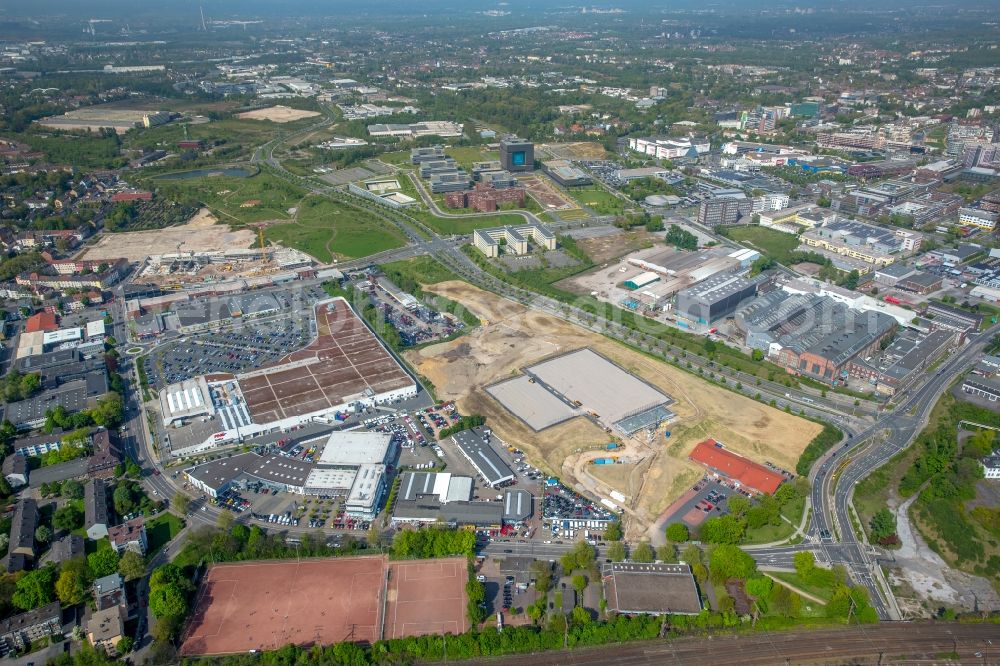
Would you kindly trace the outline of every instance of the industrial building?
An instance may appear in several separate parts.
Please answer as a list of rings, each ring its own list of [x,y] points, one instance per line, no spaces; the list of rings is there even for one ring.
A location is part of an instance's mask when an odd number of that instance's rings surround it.
[[[506,171],[514,173],[521,172],[531,172],[534,168],[534,146],[532,142],[516,137],[506,137],[500,141],[500,161],[502,166]]]
[[[186,480],[205,494],[215,498],[231,488],[249,483],[260,483],[277,491],[308,495],[344,497],[344,510],[349,515],[370,520],[377,513],[386,492],[385,468],[395,457],[396,447],[391,436],[386,433],[359,431],[337,432],[330,433],[315,463],[281,454],[242,453],[194,466],[184,471]]]
[[[978,377],[970,375],[963,380],[962,389],[965,393],[976,396],[991,402],[995,402],[1000,401],[1000,381],[994,378]]]
[[[507,489],[500,500],[490,501],[473,501],[473,478],[448,473],[404,472],[400,477],[392,518],[394,524],[421,524],[442,522],[452,526],[470,526],[480,528],[498,528],[504,525],[519,525],[533,516],[533,497],[527,490]]]
[[[683,318],[701,325],[708,325],[730,315],[742,304],[757,295],[758,283],[730,273],[723,273],[714,276],[692,287],[677,292],[675,312],[679,318]]]
[[[629,138],[629,148],[633,151],[659,159],[675,159],[685,157],[696,157],[701,154],[709,152],[711,147],[709,139],[693,138],[646,137],[648,138]]]
[[[848,363],[848,372],[850,377],[865,380],[874,387],[876,392],[884,396],[891,396],[903,391],[937,360],[946,349],[956,342],[957,334],[952,331],[942,329],[929,331],[925,334],[919,331],[907,329],[899,332],[886,349],[877,351],[870,356],[864,357],[858,356]]]
[[[513,471],[493,447],[490,441],[492,437],[490,430],[479,427],[457,433],[450,438],[465,458],[470,462],[486,485],[494,488],[508,483],[514,480],[515,476]]]
[[[617,300],[622,306],[632,310],[657,311],[671,308],[677,293],[721,273],[739,273],[747,270],[760,255],[757,251],[748,249],[732,251],[724,248],[699,250],[695,252],[672,249],[656,248],[637,252],[629,256],[615,274],[626,291]]]
[[[412,124],[378,124],[368,125],[367,130],[370,136],[375,137],[417,138],[428,136],[439,136],[443,138],[461,137],[463,133],[463,125],[449,121],[426,121]]]
[[[590,185],[593,181],[590,175],[567,160],[551,160],[543,163],[542,170],[557,183],[564,187],[573,187]]]
[[[530,252],[529,239],[538,246],[548,250],[554,250],[557,246],[556,236],[551,231],[539,225],[527,224],[529,225],[499,227],[474,230],[473,239],[475,247],[491,258],[499,256],[502,248],[503,252],[516,255],[526,255]]]
[[[653,564],[625,562],[608,563],[603,566],[602,579],[608,611],[622,614],[675,615],[696,615],[702,611],[701,599],[690,566],[686,564]]]

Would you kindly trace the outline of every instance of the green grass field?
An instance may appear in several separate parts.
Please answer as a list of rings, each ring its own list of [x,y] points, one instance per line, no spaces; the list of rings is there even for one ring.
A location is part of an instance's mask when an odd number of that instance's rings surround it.
[[[248,178],[213,176],[183,180],[154,180],[160,195],[180,201],[196,202],[209,208],[221,221],[235,227],[257,222],[278,222],[266,227],[265,238],[298,249],[326,264],[337,258],[357,258],[404,245],[406,241],[401,233],[366,210],[356,209],[335,201],[308,194],[300,188],[265,172]],[[247,201],[261,202],[251,207],[242,207]]]
[[[317,197],[310,197],[302,202],[295,220],[288,223],[268,227],[265,232],[266,238],[303,251],[324,263],[329,263],[336,259],[365,257],[385,250],[401,247],[406,243],[402,233],[366,211],[349,207],[341,203]]]
[[[438,218],[428,211],[411,209],[406,211],[407,214],[424,223],[439,233],[444,235],[457,234],[468,234],[477,228],[493,227],[507,225],[518,225],[526,223],[521,215],[500,213],[480,216],[472,218]]]
[[[411,259],[387,263],[382,266],[388,272],[398,272],[422,284],[433,284],[458,279],[456,275],[436,261],[428,257],[416,257]]]
[[[583,188],[569,188],[565,191],[581,205],[585,206],[600,215],[615,215],[624,213],[624,202],[597,185]]]
[[[148,544],[147,555],[152,556],[177,535],[184,526],[184,521],[179,517],[169,512],[164,512],[146,523],[146,528]]]
[[[180,180],[153,179],[153,184],[161,196],[184,202],[198,203],[210,209],[222,222],[237,226],[249,223],[270,220],[288,220],[292,218],[287,209],[294,207],[305,195],[304,190],[266,173],[261,173],[247,178],[220,176],[210,176]],[[253,200],[260,201],[257,205],[242,207]]]
[[[793,586],[803,591],[811,594],[825,601],[829,601],[833,592],[832,588],[815,586],[805,583],[796,572],[768,572],[769,576]],[[803,599],[804,603],[809,600]]]
[[[790,256],[800,244],[799,238],[795,235],[757,226],[735,227],[728,230],[728,236],[734,240],[744,243],[766,254],[780,263],[786,264],[790,261]]]

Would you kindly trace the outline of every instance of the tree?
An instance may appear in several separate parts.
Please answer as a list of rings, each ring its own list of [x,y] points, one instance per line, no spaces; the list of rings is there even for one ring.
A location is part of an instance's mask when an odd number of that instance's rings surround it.
[[[640,563],[653,563],[655,556],[652,546],[647,542],[641,542],[632,550],[631,557],[632,561]]]
[[[166,585],[151,587],[149,597],[149,607],[156,618],[183,618],[187,611],[187,600],[184,592],[175,582]]]
[[[119,641],[115,647],[118,653],[122,654],[126,654],[132,650],[134,646],[134,639],[129,636],[123,636]]]
[[[741,541],[745,532],[746,523],[731,514],[707,520],[701,527],[700,534],[702,541],[719,544],[735,544]]]
[[[178,490],[174,495],[171,502],[171,505],[174,511],[182,516],[186,515],[190,507],[191,499],[188,495]]]
[[[216,525],[220,530],[229,531],[235,520],[235,515],[230,511],[226,509],[221,509],[216,521]]]
[[[582,575],[574,575],[572,579],[572,583],[574,588],[578,593],[582,594],[586,588],[588,584],[586,577]]]
[[[618,541],[622,539],[622,529],[620,521],[616,521],[608,524],[605,530],[604,537],[606,541]]]
[[[592,621],[590,614],[583,606],[575,606],[571,613],[571,620],[574,625],[581,626],[588,624]]]
[[[758,362],[764,360],[764,352],[759,349],[753,349],[751,353],[752,360]]]
[[[144,575],[146,566],[143,557],[133,550],[127,550],[121,557],[118,564],[118,572],[123,576],[126,581],[130,581],[140,578]]]
[[[63,605],[70,606],[82,603],[86,596],[88,588],[88,573],[86,561],[81,557],[63,563],[59,577],[55,584],[55,592],[58,599]]]
[[[626,548],[624,542],[618,541],[611,543],[608,548],[607,554],[610,559],[615,562],[620,562],[625,560],[626,554]]]
[[[51,540],[52,536],[52,529],[45,525],[41,525],[36,528],[34,536],[36,541],[43,543],[47,543]]]
[[[756,564],[752,557],[733,544],[721,544],[713,549],[710,556],[709,569],[711,573],[712,580],[716,582],[722,582],[728,579],[733,578],[745,580],[750,578],[756,571]]]
[[[745,517],[751,505],[749,500],[742,496],[733,494],[735,495],[727,499],[727,507],[731,515],[738,518]]]
[[[885,507],[874,514],[870,522],[871,534],[874,539],[880,541],[885,538],[896,534],[896,516]]]
[[[79,528],[83,526],[84,516],[77,506],[72,504],[68,504],[61,507],[54,512],[52,520],[53,527],[58,530],[62,530],[68,532]]]
[[[798,575],[803,579],[807,579],[815,566],[815,559],[813,553],[809,551],[799,551],[793,557],[793,561],[794,567]]]
[[[677,550],[675,546],[671,544],[660,546],[656,549],[656,555],[658,561],[665,562],[674,562],[677,557]]]
[[[119,561],[119,554],[112,548],[104,548],[88,555],[87,560],[90,570],[95,578],[99,578],[117,572]]]
[[[690,537],[689,529],[686,524],[680,522],[669,524],[666,530],[666,537],[670,542],[677,543],[682,543],[688,541]]]
[[[47,565],[42,568],[27,572],[17,581],[15,591],[12,596],[12,601],[15,606],[24,610],[31,610],[52,602],[55,598],[55,583],[57,576],[55,566]]]
[[[134,498],[130,487],[127,482],[119,482],[116,486],[113,495],[113,503],[115,511],[119,516],[126,515],[132,513],[135,508]]]
[[[62,482],[61,493],[64,497],[71,499],[82,499],[84,495],[84,486],[78,481],[70,479]]]

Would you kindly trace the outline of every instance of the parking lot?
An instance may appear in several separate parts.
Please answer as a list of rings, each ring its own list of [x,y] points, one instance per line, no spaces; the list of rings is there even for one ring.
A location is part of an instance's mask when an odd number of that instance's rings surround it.
[[[369,279],[359,283],[359,288],[366,292],[371,303],[382,313],[385,318],[399,333],[404,346],[411,346],[449,337],[464,328],[464,323],[457,318],[447,317],[415,300],[411,301],[405,298],[411,295],[401,293],[396,286],[383,277]],[[408,306],[404,306],[397,297],[407,300]]]
[[[143,360],[151,386],[156,389],[200,375],[219,373],[234,374],[257,368],[276,361],[289,353],[305,346],[311,338],[308,328],[293,319],[283,319],[278,321],[256,322],[252,328],[247,327],[240,330],[213,332],[190,336],[160,348]]]
[[[542,505],[542,526],[552,538],[545,541],[556,540],[557,544],[563,540],[573,540],[582,538],[595,543],[599,541],[607,524],[619,518],[613,512],[564,486],[546,484]]]

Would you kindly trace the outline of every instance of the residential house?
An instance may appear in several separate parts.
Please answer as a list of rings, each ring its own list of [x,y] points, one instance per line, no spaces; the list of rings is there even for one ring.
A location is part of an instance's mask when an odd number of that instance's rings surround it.
[[[103,479],[91,479],[85,487],[84,507],[85,511],[85,527],[88,537],[92,540],[98,540],[108,536],[109,515],[107,500],[107,488]]]
[[[140,516],[121,524],[109,528],[108,533],[111,544],[118,553],[122,554],[128,550],[136,552],[140,555],[145,555],[148,546],[144,517]]]
[[[3,460],[2,469],[2,473],[12,488],[17,488],[28,484],[28,466],[27,459],[22,455],[14,454],[8,456]]]

